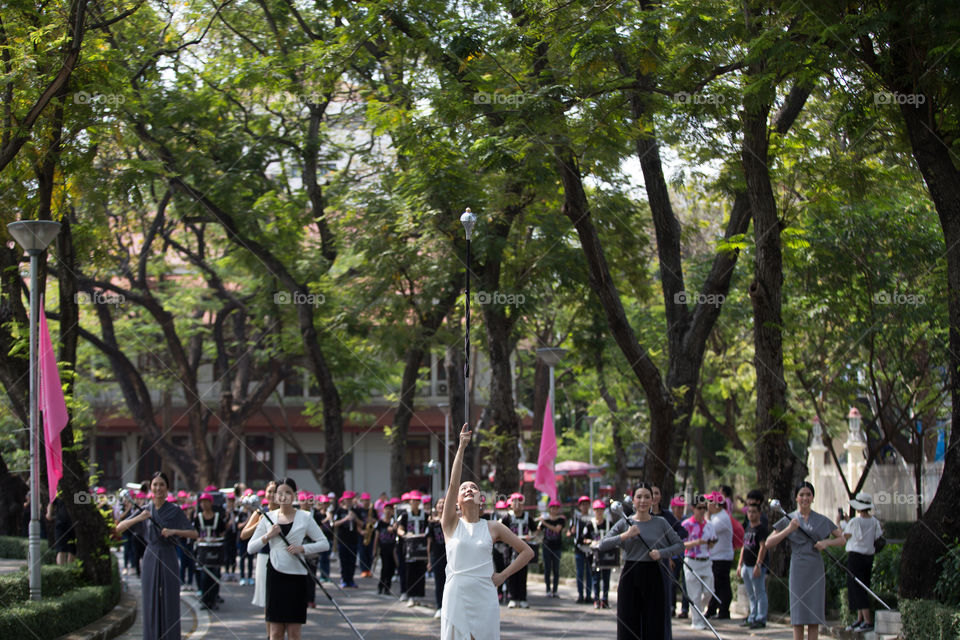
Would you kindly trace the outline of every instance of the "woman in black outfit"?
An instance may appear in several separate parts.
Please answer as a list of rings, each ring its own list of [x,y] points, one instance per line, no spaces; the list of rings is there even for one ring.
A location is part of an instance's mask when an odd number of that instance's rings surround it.
[[[329,545],[319,526],[308,512],[295,508],[294,503],[297,491],[295,481],[288,477],[277,482],[276,497],[279,508],[269,513],[269,519],[275,524],[271,526],[266,516],[262,518],[248,544],[248,553],[254,554],[268,544],[270,548],[266,579],[266,619],[269,624],[270,640],[282,640],[285,635],[291,640],[301,640],[301,627],[306,621],[307,597],[307,581],[312,579],[301,560],[305,554],[315,554],[329,549]],[[307,537],[317,542],[302,544]]]
[[[391,595],[391,585],[397,566],[397,526],[394,514],[394,507],[400,500],[393,498],[384,505],[382,516],[375,524],[374,547],[373,553],[375,558],[379,550],[381,561],[381,570],[378,587],[378,594]]]
[[[435,584],[435,594],[437,610],[434,617],[440,619],[447,564],[445,540],[441,525],[440,518],[446,498],[442,497],[437,500],[435,515],[429,521],[427,527],[427,538],[428,560],[427,571],[433,571]]]

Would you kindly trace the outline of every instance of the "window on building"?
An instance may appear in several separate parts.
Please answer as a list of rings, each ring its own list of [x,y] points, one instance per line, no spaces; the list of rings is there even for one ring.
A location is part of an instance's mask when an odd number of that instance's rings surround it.
[[[303,378],[302,372],[297,371],[284,380],[284,397],[303,397],[304,393]]]
[[[276,478],[274,470],[273,451],[273,436],[246,436],[246,482],[249,486],[257,488]]]
[[[324,462],[324,453],[312,453],[306,452],[302,453],[296,452],[288,452],[286,458],[286,466],[287,470],[311,470],[311,465],[317,469],[322,469]]]

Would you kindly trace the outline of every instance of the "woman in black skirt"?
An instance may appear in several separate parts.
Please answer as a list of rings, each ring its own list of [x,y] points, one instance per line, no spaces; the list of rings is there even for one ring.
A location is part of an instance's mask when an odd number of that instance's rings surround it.
[[[651,484],[641,483],[634,494],[635,515],[631,518],[623,518],[612,527],[609,533],[600,543],[599,548],[601,552],[620,547],[624,548],[625,562],[618,586],[617,619],[617,640],[662,640],[665,636],[665,615],[666,601],[659,562],[661,557],[668,558],[683,552],[683,543],[671,526],[662,518],[652,516],[650,512],[653,497]]]
[[[294,505],[297,489],[295,481],[287,477],[277,482],[275,498],[279,508],[269,513],[269,519],[275,524],[271,526],[266,517],[261,519],[248,544],[248,553],[254,554],[268,544],[270,551],[267,569],[266,594],[266,619],[268,623],[270,640],[282,640],[285,636],[291,640],[301,640],[301,627],[306,621],[308,590],[308,580],[312,580],[300,559],[305,554],[317,554],[329,549],[329,545],[319,526],[308,512],[297,509]],[[304,538],[316,541],[303,545]],[[290,545],[282,540],[284,536]]]

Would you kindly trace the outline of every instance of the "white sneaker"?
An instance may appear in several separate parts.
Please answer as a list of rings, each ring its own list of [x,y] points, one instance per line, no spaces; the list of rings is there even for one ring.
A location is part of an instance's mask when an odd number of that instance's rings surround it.
[[[405,594],[401,594],[400,599],[401,602],[404,602],[408,600],[408,595],[404,593]]]
[[[528,605],[527,601],[520,601],[518,606],[521,608],[525,609],[529,609],[529,603]]]
[[[510,600],[508,604],[508,608],[515,608],[518,606],[517,601],[511,600]]]
[[[408,602],[407,607],[410,608],[417,606],[417,601],[411,598]]]
[[[435,619],[437,619],[441,618],[442,613],[442,609],[440,609],[438,608],[435,613],[434,616]]]

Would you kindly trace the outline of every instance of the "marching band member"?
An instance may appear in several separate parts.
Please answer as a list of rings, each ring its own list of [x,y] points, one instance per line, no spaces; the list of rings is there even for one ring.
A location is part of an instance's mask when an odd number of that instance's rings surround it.
[[[365,578],[372,577],[372,570],[374,562],[373,549],[373,530],[378,518],[375,510],[371,503],[371,495],[367,492],[362,492],[359,498],[358,510],[362,514],[363,522],[362,534],[358,549],[358,555],[361,572],[361,578]]]
[[[415,489],[408,494],[409,512],[402,513],[398,518],[398,532],[403,541],[404,565],[406,573],[406,594],[408,598],[408,607],[413,607],[421,603],[419,599],[425,597],[425,578],[427,559],[426,532],[427,526],[427,515],[421,508],[422,494]]]
[[[495,571],[502,572],[507,566],[509,553],[507,545],[501,542],[495,542],[493,546],[493,560]],[[488,515],[481,512],[481,518],[486,518],[498,521],[502,521],[507,514],[509,509],[509,504],[504,500],[499,500],[495,502],[493,514]],[[505,601],[509,599],[507,595],[507,584],[498,585],[498,599],[501,604]]]
[[[536,529],[530,513],[523,510],[524,495],[515,492],[509,498],[513,512],[506,515],[501,522],[522,540],[532,547],[530,543],[531,534]],[[510,577],[507,582],[510,599],[507,608],[529,608],[527,601],[527,585],[528,569],[525,565]]]
[[[199,534],[199,539],[197,545],[197,558],[201,566],[208,570],[219,579],[224,555],[224,535],[227,524],[227,517],[222,508],[214,507],[213,495],[209,493],[202,493],[198,500],[200,507],[193,521],[194,526]],[[198,586],[201,592],[202,609],[218,609],[219,582],[209,575],[202,568],[198,568],[197,573]]]
[[[543,551],[544,577],[546,588],[546,594],[548,598],[558,598],[558,592],[560,560],[562,549],[562,532],[567,520],[560,512],[561,503],[553,498],[548,504],[549,516],[541,516],[538,527],[543,535]]]
[[[608,599],[611,569],[600,567],[599,550],[593,557],[594,608],[609,608]],[[602,500],[597,499],[592,504],[594,515],[593,521],[594,535],[591,547],[598,550],[600,542],[609,532],[611,525],[605,514],[606,506]],[[601,581],[602,583],[602,595],[601,599]]]
[[[381,561],[381,571],[378,586],[378,594],[391,595],[391,583],[397,567],[397,527],[394,512],[395,505],[401,501],[397,498],[392,498],[383,505],[383,511],[382,515],[375,525],[374,546],[374,555],[379,550]]]
[[[445,501],[445,497],[440,497],[437,502],[435,512],[428,521],[427,530],[427,553],[428,559],[427,570],[433,572],[435,583],[435,595],[437,610],[434,617],[440,619],[446,572],[446,559],[445,540],[440,521],[440,516]]]
[[[285,635],[291,640],[301,640],[301,627],[306,621],[307,597],[307,580],[312,580],[307,569],[300,560],[300,556],[318,553],[330,548],[319,526],[307,512],[295,508],[296,482],[289,478],[284,478],[276,485],[276,498],[279,508],[270,512],[269,517],[274,524],[270,525],[266,517],[262,518],[248,544],[248,550],[253,554],[264,548],[269,548],[269,560],[267,568],[266,607],[265,617],[269,625],[270,640],[282,640]],[[309,538],[316,541],[304,545],[305,538]]]
[[[592,519],[588,514],[591,505],[589,496],[583,495],[578,498],[577,510],[574,514],[567,536],[574,537],[576,573],[576,578],[578,594],[577,604],[589,603],[592,590],[592,575],[591,564],[592,554],[590,546],[592,542],[596,537]]]
[[[663,519],[650,515],[652,492],[650,484],[640,483],[634,494],[635,514],[633,518],[625,518],[616,523],[599,545],[600,552],[619,547],[625,550],[625,562],[618,586],[617,619],[617,640],[635,639],[640,640],[662,640],[665,636],[665,593],[662,582],[659,560],[683,550],[683,543],[671,526]]]
[[[345,491],[340,500],[340,506],[333,514],[339,558],[341,567],[340,588],[359,588],[354,579],[357,558],[356,554],[360,537],[359,533],[363,524],[363,519],[353,507],[352,502],[356,495],[354,491]]]

